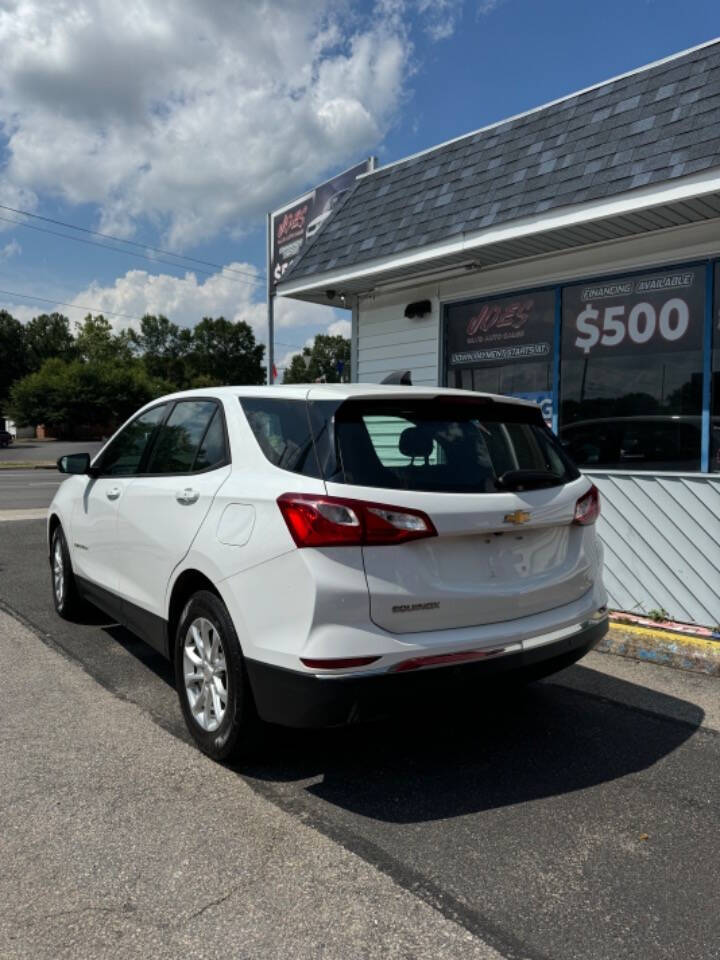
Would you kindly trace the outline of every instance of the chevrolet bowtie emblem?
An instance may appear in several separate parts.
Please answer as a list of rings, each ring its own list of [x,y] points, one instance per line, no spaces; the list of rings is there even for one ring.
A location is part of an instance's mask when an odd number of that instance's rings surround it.
[[[522,510],[516,510],[515,512],[504,515],[504,523],[521,524],[529,522],[530,518],[530,513]]]

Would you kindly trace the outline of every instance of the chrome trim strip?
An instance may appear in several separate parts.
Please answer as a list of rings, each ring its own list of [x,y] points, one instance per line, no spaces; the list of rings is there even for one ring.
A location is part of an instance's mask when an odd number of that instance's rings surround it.
[[[607,617],[607,607],[601,607],[590,618],[568,627],[516,641],[511,641],[495,647],[475,648],[477,652],[485,653],[488,659],[493,659],[499,656],[510,655],[533,649],[565,639],[596,625]],[[356,670],[339,672],[317,673],[307,674],[321,680],[327,680],[374,677],[389,674],[415,673],[429,670],[442,669],[446,667],[463,665],[463,661],[446,664],[433,664],[406,671],[399,671],[395,668],[404,661],[415,659],[411,654],[401,660],[370,670]],[[457,653],[474,651],[464,646],[456,650],[436,650],[425,653],[417,650],[416,657],[450,655]],[[467,663],[482,662],[481,660],[468,660]]]

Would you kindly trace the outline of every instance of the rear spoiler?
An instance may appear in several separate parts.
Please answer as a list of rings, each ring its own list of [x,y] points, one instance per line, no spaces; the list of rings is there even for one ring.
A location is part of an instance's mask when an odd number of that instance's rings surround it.
[[[387,375],[380,383],[384,385],[399,385],[412,386],[411,371],[408,370],[404,371],[394,371]]]

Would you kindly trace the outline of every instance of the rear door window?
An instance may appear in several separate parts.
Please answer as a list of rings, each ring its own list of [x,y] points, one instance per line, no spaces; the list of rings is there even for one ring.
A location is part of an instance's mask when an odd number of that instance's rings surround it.
[[[212,469],[226,463],[228,459],[223,418],[219,409],[216,409],[201,443],[193,467],[194,472]]]
[[[195,401],[179,401],[160,430],[154,445],[146,471],[150,474],[179,474],[190,473],[197,469],[206,469],[211,465],[219,465],[225,458],[210,464],[206,462],[217,456],[217,445],[214,450],[211,437],[209,447],[207,435],[212,423],[219,415],[217,404],[212,401],[199,400]],[[201,452],[205,466],[196,466],[196,459]]]

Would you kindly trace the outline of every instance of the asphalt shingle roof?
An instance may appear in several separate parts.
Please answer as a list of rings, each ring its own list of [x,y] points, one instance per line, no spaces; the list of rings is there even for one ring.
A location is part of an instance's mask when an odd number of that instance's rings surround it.
[[[465,137],[363,177],[286,274],[286,282],[417,249],[559,207],[607,198],[640,187],[684,176],[720,164],[720,39],[709,45]]]

